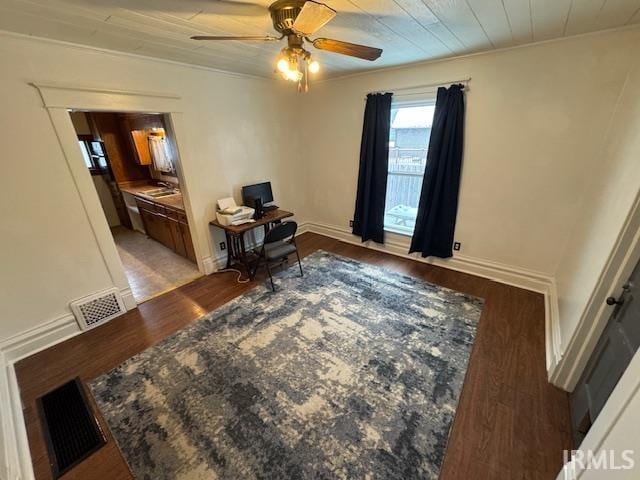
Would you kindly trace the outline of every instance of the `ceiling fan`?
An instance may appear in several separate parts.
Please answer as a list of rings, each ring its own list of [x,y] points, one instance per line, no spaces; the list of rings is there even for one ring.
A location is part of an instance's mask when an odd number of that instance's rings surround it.
[[[311,53],[304,48],[305,40],[318,49],[371,61],[378,59],[382,53],[382,49],[336,40],[324,38],[309,39],[309,36],[313,34],[335,17],[336,11],[325,4],[311,0],[277,0],[268,7],[272,20],[274,29],[282,36],[261,35],[249,36],[207,36],[199,35],[190,37],[195,40],[238,40],[261,41],[277,41],[287,38],[287,46],[282,49],[276,65],[279,73],[287,80],[298,82],[298,90],[308,91],[308,72],[317,73],[320,67],[318,62],[312,59]],[[303,87],[302,82],[303,78],[305,82]]]

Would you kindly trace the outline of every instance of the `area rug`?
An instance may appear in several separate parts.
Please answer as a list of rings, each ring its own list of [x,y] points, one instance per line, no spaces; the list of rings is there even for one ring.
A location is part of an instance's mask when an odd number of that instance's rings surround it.
[[[276,277],[277,291],[273,294],[265,283],[89,383],[95,399],[135,476],[139,479],[192,479],[434,479],[438,476],[483,304],[482,300],[365,263],[319,251],[303,260],[305,276],[300,279],[296,264]]]

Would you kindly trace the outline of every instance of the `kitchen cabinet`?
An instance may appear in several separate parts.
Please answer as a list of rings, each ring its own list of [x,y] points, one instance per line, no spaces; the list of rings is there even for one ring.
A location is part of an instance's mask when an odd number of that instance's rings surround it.
[[[179,224],[186,251],[186,257],[193,262],[197,264],[195,252],[193,245],[192,239],[188,225],[185,221],[185,223],[180,222]]]
[[[159,242],[176,253],[196,263],[196,258],[192,240],[186,216],[183,211],[165,206],[152,201],[146,200],[136,197],[136,201],[147,235],[151,238]]]
[[[168,222],[167,223],[169,227],[172,237],[174,241],[174,251],[178,254],[184,257],[187,257],[187,254],[185,246],[185,240],[182,232],[181,225],[179,221],[173,218],[167,217]]]
[[[152,165],[152,160],[148,142],[148,132],[143,130],[134,130],[130,132],[133,145],[135,153],[135,158],[136,162],[140,165]]]

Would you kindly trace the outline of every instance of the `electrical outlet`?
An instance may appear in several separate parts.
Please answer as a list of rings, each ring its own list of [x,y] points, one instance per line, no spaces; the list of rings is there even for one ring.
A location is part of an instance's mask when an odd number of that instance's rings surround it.
[[[349,227],[353,227],[353,220],[350,220],[349,223]]]
[[[453,246],[453,250],[456,251],[460,251],[461,249],[461,243],[459,242],[454,242]]]
[[[219,247],[220,245],[220,250],[226,250],[226,243],[224,242],[220,242]]]

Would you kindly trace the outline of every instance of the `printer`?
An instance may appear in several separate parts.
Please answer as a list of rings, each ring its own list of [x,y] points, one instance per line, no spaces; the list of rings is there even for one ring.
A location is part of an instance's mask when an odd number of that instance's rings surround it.
[[[253,208],[245,206],[238,206],[232,197],[227,197],[217,201],[218,210],[216,212],[216,216],[219,223],[226,226],[233,225],[238,225],[246,223],[252,223],[256,221],[253,218],[255,211]]]

